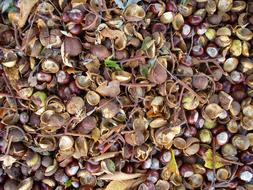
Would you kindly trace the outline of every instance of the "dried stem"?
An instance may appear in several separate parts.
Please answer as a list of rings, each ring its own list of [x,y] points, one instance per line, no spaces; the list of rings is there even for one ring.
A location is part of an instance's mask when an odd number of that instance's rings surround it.
[[[147,56],[134,56],[136,57],[127,58],[129,59],[124,59],[120,61],[119,60],[120,64],[131,61],[134,61],[147,58]]]

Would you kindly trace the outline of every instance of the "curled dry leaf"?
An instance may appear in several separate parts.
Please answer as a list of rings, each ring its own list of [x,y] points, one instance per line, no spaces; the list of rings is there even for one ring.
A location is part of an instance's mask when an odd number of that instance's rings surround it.
[[[79,39],[78,38],[66,37],[65,38],[63,44],[64,42],[64,50],[65,54],[71,56],[75,56],[79,55],[82,51],[82,45]]]
[[[214,165],[213,153],[211,149],[208,149],[205,153],[203,158],[205,162],[205,167],[211,169],[215,168],[214,167],[217,169],[218,168],[220,168],[224,166],[225,165],[222,160],[222,156],[221,158],[220,156],[216,154],[215,157],[215,167]]]
[[[124,181],[111,181],[107,186],[105,189],[106,190],[126,190],[131,189],[132,186],[135,182],[135,180],[128,180]]]
[[[144,19],[146,14],[143,8],[140,6],[136,4],[130,4],[123,13],[126,20],[129,21],[135,22],[136,21],[140,21]]]
[[[16,161],[17,160],[13,157],[9,155],[3,155],[0,157],[0,161],[4,162],[2,164],[3,168],[8,168],[12,167],[12,166]]]
[[[120,82],[116,80],[114,80],[109,82],[107,81],[106,81],[99,85],[99,86],[96,90],[97,92],[103,96],[112,97],[117,97],[120,93]]]
[[[208,104],[205,109],[205,112],[207,116],[211,119],[217,119],[215,118],[219,117],[219,115],[223,113],[224,110],[217,104],[213,103],[212,104]]]
[[[37,3],[40,0],[20,0],[19,2],[19,6],[20,12],[18,13],[13,13],[9,14],[9,15],[10,20],[12,20],[17,24],[19,28],[21,28],[25,25],[30,13],[32,9]]]
[[[18,186],[17,190],[31,190],[33,186],[33,180],[30,176],[29,178],[27,178],[23,180],[22,180]]]
[[[106,174],[99,177],[99,179],[104,180],[122,181],[129,180],[137,178],[144,176],[144,174],[140,173],[135,173],[129,174],[121,172],[116,172],[112,174]]]
[[[165,68],[158,63],[155,63],[154,66],[149,69],[148,75],[148,79],[152,82],[157,84],[161,84],[166,81],[167,77],[167,75],[166,68]]]

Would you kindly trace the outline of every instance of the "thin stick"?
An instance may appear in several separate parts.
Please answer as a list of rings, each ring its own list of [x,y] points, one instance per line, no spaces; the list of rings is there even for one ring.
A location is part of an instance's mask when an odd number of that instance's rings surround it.
[[[158,84],[147,83],[149,84],[141,83],[127,83],[129,84],[125,83],[121,83],[120,85],[122,86],[131,87],[153,87],[157,85]]]
[[[10,97],[23,100],[27,100],[28,102],[28,99],[23,98],[19,96],[12,95],[7,93],[0,92],[0,96],[5,97]]]
[[[120,60],[122,61],[119,61],[121,64],[126,62],[133,61],[141,59],[144,59],[148,57],[146,56],[136,56],[131,58]]]
[[[190,92],[196,96],[201,103],[205,103],[206,101],[202,98],[191,88],[185,83],[179,79],[167,70],[168,69],[163,66],[165,65],[162,65],[157,59],[157,61],[166,71],[171,77],[171,78],[175,80],[186,89],[190,91]]]
[[[212,149],[213,155],[212,153],[213,158],[212,156],[213,166],[213,176],[212,180],[211,187],[215,187],[216,175],[216,167],[215,169],[216,165],[216,149],[215,151],[216,145],[215,140],[213,140],[212,145]]]

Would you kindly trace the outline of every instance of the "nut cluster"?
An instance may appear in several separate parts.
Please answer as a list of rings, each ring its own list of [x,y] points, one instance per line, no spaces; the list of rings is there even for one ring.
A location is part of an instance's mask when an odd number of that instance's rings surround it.
[[[0,190],[49,190],[53,189],[108,190],[127,190],[158,190],[229,189],[244,190],[253,189],[253,57],[253,2],[245,0],[87,0],[80,1],[4,0],[0,4],[1,15],[0,24]]]

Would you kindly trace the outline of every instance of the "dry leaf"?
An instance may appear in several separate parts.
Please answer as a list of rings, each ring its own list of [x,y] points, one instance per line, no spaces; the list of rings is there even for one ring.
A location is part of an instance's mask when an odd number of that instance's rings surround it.
[[[174,173],[178,175],[179,175],[179,172],[175,157],[173,149],[170,150],[171,154],[171,159],[164,168],[163,170],[165,170],[162,172],[169,172]]]
[[[145,174],[139,173],[129,174],[121,172],[116,172],[112,174],[106,174],[100,177],[99,178],[99,179],[104,180],[111,180],[118,181],[129,180],[137,178],[142,176]]]
[[[96,143],[100,137],[100,131],[97,127],[92,130],[92,135],[91,133],[92,138]]]
[[[133,184],[135,181],[136,180],[129,180],[127,181],[111,181],[107,186],[105,190],[126,190],[130,189]]]
[[[86,4],[87,0],[71,0],[71,3],[72,7],[75,7],[79,5]]]
[[[118,96],[120,93],[120,82],[116,80],[114,80],[108,83],[107,81],[106,81],[99,85],[99,86],[96,90],[97,92],[103,96],[114,97]]]
[[[4,71],[6,75],[6,76],[8,79],[12,88],[16,90],[18,90],[17,86],[17,82],[20,78],[18,69],[15,65],[15,67],[7,68],[9,67],[4,67]]]
[[[95,162],[100,162],[98,161],[104,160],[110,158],[112,158],[119,154],[121,152],[107,152],[105,153],[104,153],[98,156],[92,157],[91,160]]]
[[[17,23],[19,28],[22,28],[25,24],[31,11],[34,6],[38,1],[39,0],[20,0],[19,2],[20,8],[20,12],[17,17],[18,18]]]
[[[205,167],[211,169],[213,169],[214,165],[213,162],[214,164],[213,159],[213,153],[211,149],[208,149],[205,153],[203,158],[205,162]],[[216,169],[219,168],[223,167],[225,164],[222,162],[223,158],[218,155],[216,155],[215,158],[215,167]]]
[[[4,155],[0,157],[0,161],[3,161],[3,168],[9,168],[10,167],[15,163],[16,159],[13,157],[9,155]]]

